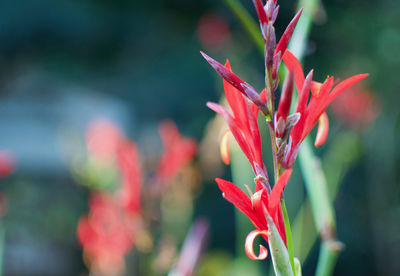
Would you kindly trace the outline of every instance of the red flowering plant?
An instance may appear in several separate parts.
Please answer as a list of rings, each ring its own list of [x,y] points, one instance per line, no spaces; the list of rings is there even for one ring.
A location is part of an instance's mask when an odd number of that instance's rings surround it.
[[[368,76],[368,74],[359,74],[338,83],[333,77],[328,77],[322,83],[313,81],[313,69],[305,77],[299,61],[287,48],[291,37],[302,12],[301,8],[289,24],[278,43],[276,38],[274,24],[280,8],[276,0],[270,0],[264,5],[261,0],[253,0],[257,13],[265,48],[265,88],[260,94],[249,84],[244,81],[231,71],[229,62],[224,66],[207,55],[201,52],[204,57],[223,79],[225,95],[233,114],[228,112],[225,108],[215,103],[206,103],[210,108],[224,117],[234,138],[252,166],[255,176],[255,193],[249,190],[250,199],[244,192],[231,182],[217,178],[216,182],[223,193],[223,197],[248,216],[257,229],[249,234],[246,240],[245,250],[250,259],[263,259],[267,257],[267,250],[261,246],[259,255],[254,254],[253,249],[254,238],[259,234],[268,242],[276,275],[297,275],[298,271],[291,246],[291,238],[290,227],[283,196],[283,191],[288,181],[301,144],[318,122],[318,129],[314,146],[319,146],[324,143],[328,134],[329,124],[325,110],[332,101],[348,88]],[[261,139],[257,122],[257,117],[259,110],[264,115],[270,132],[274,165],[274,177],[275,183],[271,189],[268,173],[262,159]],[[278,88],[279,80],[278,70],[283,60],[289,72],[284,82],[281,95],[276,108],[275,103],[275,94]],[[294,83],[298,92],[298,96],[294,113],[290,114],[292,104]],[[229,160],[226,147],[226,138],[224,138],[222,147],[223,159],[226,164]]]
[[[78,223],[77,235],[83,248],[84,260],[91,271],[99,275],[119,275],[124,270],[125,264],[124,260],[125,256],[133,247],[138,235],[142,234],[141,201],[142,175],[140,167],[138,152],[136,145],[127,139],[119,129],[111,122],[107,120],[98,120],[91,125],[87,132],[87,146],[90,156],[102,164],[101,168],[105,169],[104,164],[110,165],[116,162],[122,183],[110,190],[105,189],[103,185],[97,185],[97,188],[92,190],[89,203],[89,214],[81,217]]]
[[[97,275],[121,275],[125,269],[125,257],[135,246],[141,253],[149,253],[153,247],[153,236],[160,234],[151,232],[150,224],[154,224],[154,217],[161,219],[158,215],[161,210],[155,210],[154,206],[159,207],[165,191],[172,183],[174,179],[193,158],[196,152],[196,142],[190,138],[182,137],[173,121],[166,121],[160,124],[160,133],[164,149],[153,177],[148,181],[150,185],[143,185],[146,175],[142,169],[138,150],[136,144],[127,138],[117,126],[109,120],[102,119],[92,122],[86,134],[86,140],[88,155],[86,164],[81,164],[82,174],[98,174],[98,176],[82,178],[83,184],[91,188],[89,203],[89,213],[81,217],[78,223],[77,232],[78,238],[83,248],[83,254],[85,263],[91,271]],[[171,267],[173,258],[168,265],[167,271]],[[87,180],[92,180],[90,184],[86,183]]]

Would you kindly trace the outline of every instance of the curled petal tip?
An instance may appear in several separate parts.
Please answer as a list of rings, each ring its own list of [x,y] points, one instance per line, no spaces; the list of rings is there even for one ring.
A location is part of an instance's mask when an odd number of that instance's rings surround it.
[[[247,256],[252,260],[262,260],[266,259],[268,255],[268,251],[263,245],[259,245],[259,253],[260,254],[256,255],[253,249],[253,246],[255,238],[259,235],[263,235],[267,237],[269,235],[268,231],[264,231],[254,230],[247,235],[245,243],[245,251]]]
[[[314,145],[316,146],[314,147],[318,147],[324,144],[327,138],[329,130],[329,120],[327,115],[324,111],[320,117],[318,123],[318,129],[317,134]]]

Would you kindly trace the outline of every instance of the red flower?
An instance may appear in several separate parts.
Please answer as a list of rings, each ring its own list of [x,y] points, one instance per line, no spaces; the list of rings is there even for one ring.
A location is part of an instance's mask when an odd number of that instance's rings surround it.
[[[141,208],[141,192],[142,174],[139,161],[138,151],[136,145],[132,142],[128,140],[124,140],[119,143],[118,150],[118,160],[119,166],[122,176],[122,184],[118,192],[120,199],[121,204],[129,214],[140,214]]]
[[[16,167],[14,158],[8,152],[4,151],[0,151],[0,178],[3,177],[5,177],[13,173],[14,172]]]
[[[86,139],[88,152],[93,156],[99,160],[107,162],[111,162],[115,161],[115,159],[120,141],[125,138],[121,130],[114,123],[107,119],[99,118],[92,122],[89,127],[86,133]]]
[[[291,167],[295,161],[300,144],[310,132],[317,122],[321,118],[320,130],[316,142],[316,146],[322,145],[327,135],[328,120],[326,116],[320,118],[330,103],[345,90],[368,76],[368,74],[359,74],[349,78],[339,83],[333,87],[336,82],[333,77],[329,77],[322,83],[312,81],[313,70],[308,75],[305,79],[304,73],[298,60],[288,49],[282,58],[289,70],[294,74],[294,79],[299,95],[297,102],[296,111],[301,117],[290,133],[290,137],[286,153],[282,161],[282,165],[287,168]],[[310,94],[311,89],[311,97],[309,100]]]
[[[229,25],[226,19],[216,14],[211,13],[207,13],[200,18],[197,27],[197,35],[199,40],[204,47],[210,49],[217,50],[227,44],[230,40],[230,34]]]
[[[125,214],[113,197],[104,194],[96,193],[91,196],[90,201],[90,212],[88,216],[81,217],[78,224],[78,238],[83,247],[85,260],[90,268],[97,273],[104,275],[111,275],[115,274],[119,271],[123,270],[124,264],[124,257],[132,248],[134,240],[133,234],[133,226],[132,222]]]
[[[336,101],[332,103],[332,111],[337,118],[344,124],[348,126],[357,130],[363,129],[370,124],[375,120],[379,113],[379,103],[373,93],[362,86],[358,85],[359,86],[354,87],[344,94],[339,96]]]
[[[290,177],[292,170],[288,168],[279,178],[269,195],[266,189],[262,189],[258,191],[249,198],[244,192],[231,182],[217,178],[216,181],[220,189],[223,193],[223,197],[246,215],[257,229],[260,231],[268,231],[267,221],[268,217],[271,217],[278,230],[283,241],[286,243],[286,235],[280,201],[281,195]],[[268,243],[268,238],[264,234],[263,236]]]
[[[208,102],[207,106],[224,117],[228,125],[230,130],[241,149],[249,161],[256,175],[260,175],[267,179],[268,179],[266,168],[263,163],[261,141],[257,120],[257,109],[253,109],[249,102],[237,88],[224,79],[223,82],[225,94],[232,111],[232,115],[224,108],[216,103]],[[226,62],[225,69],[231,71],[229,61]],[[257,191],[262,187],[258,184],[256,189]]]
[[[197,145],[196,141],[190,138],[182,137],[177,128],[174,122],[170,121],[166,121],[160,124],[159,130],[162,141],[164,147],[164,151],[161,157],[158,167],[157,174],[158,178],[165,182],[172,180],[181,169],[193,158],[196,153],[197,149]]]

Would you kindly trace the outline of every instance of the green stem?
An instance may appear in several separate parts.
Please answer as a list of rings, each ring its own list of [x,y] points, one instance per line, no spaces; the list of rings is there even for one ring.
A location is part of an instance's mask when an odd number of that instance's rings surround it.
[[[4,254],[5,236],[5,231],[4,226],[2,222],[0,222],[0,276],[4,275],[3,274],[3,268]]]
[[[315,156],[312,150],[311,141],[308,136],[303,142],[299,152],[299,164],[305,181],[305,185],[308,193],[311,206],[313,212],[314,220],[316,223],[316,227],[321,234],[324,231],[330,231],[334,229],[336,225],[333,206],[329,197],[326,180],[321,168],[319,159]]]
[[[337,261],[338,255],[340,251],[341,245],[340,247],[336,249],[337,248],[333,245],[329,244],[329,242],[323,242],[321,245],[318,263],[315,276],[328,276],[333,274],[334,268]]]
[[[290,41],[289,48],[298,59],[301,60],[305,53],[307,43],[307,39],[309,35],[311,29],[313,17],[316,11],[320,1],[318,0],[300,0],[298,4],[298,8],[303,7],[303,11],[301,16],[298,22],[295,30],[292,36]]]
[[[261,34],[260,34],[258,25],[253,19],[247,11],[241,4],[238,0],[224,0],[225,3],[231,10],[236,16],[248,34],[262,54],[264,54],[264,43]]]
[[[292,239],[292,235],[289,218],[285,202],[284,197],[282,197],[281,200],[282,209],[284,220],[285,229],[286,235],[286,240],[288,251],[290,263],[294,274],[296,276],[297,272],[296,274],[294,259],[293,244]]]

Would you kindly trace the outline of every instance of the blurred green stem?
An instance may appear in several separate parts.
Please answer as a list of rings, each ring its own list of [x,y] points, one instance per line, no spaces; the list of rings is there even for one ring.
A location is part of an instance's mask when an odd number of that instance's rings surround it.
[[[341,246],[339,244],[338,250],[336,250],[334,245],[330,245],[329,243],[323,242],[321,245],[318,263],[315,276],[322,276],[331,275],[334,270],[335,265],[340,251]]]
[[[0,222],[0,276],[4,275],[3,274],[3,268],[4,254],[5,236],[5,231],[4,226],[2,222]]]
[[[244,9],[240,2],[237,0],[224,0],[225,3],[231,10],[236,16],[249,35],[250,37],[256,45],[258,50],[260,50],[263,55],[264,53],[264,43],[258,28],[258,24],[254,21],[246,9]]]

